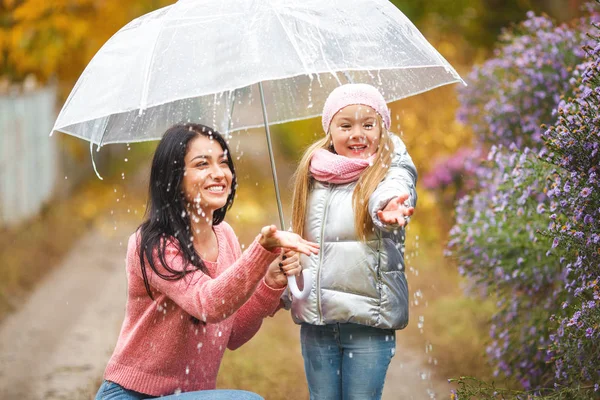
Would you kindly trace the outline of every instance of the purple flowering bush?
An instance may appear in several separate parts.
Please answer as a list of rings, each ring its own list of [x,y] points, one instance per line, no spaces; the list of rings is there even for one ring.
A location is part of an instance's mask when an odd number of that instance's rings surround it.
[[[539,235],[538,230],[547,228],[547,217],[544,212],[550,207],[550,200],[543,190],[552,167],[537,160],[536,154],[528,149],[521,153],[514,145],[509,149],[493,146],[484,168],[479,168],[476,172],[479,184],[478,190],[460,199],[456,209],[456,225],[451,229],[448,251],[458,261],[460,273],[476,285],[477,289],[498,299],[498,311],[493,315],[490,333],[491,342],[486,351],[495,368],[495,375],[501,374],[516,378],[525,388],[540,387],[550,382],[554,374],[553,367],[546,362],[550,359],[544,349],[550,343],[548,318],[565,299],[557,281],[561,280],[562,270],[558,251],[547,252],[552,243],[551,238]]]
[[[458,203],[456,225],[451,229],[447,253],[456,258],[461,272],[479,289],[498,298],[498,311],[493,317],[488,354],[497,372],[517,379],[526,391],[500,390],[484,383],[478,386],[463,377],[459,381],[458,398],[487,394],[486,398],[600,398],[600,237],[600,185],[598,175],[600,166],[600,40],[593,25],[554,26],[547,18],[529,15],[529,19],[521,25],[521,36],[504,37],[505,44],[492,59],[471,74],[476,83],[461,94],[462,107],[459,116],[472,124],[483,142],[493,146],[488,161],[475,172],[479,180],[477,189]],[[589,3],[587,22],[598,22],[598,3]],[[548,128],[541,123],[555,123]]]
[[[586,33],[589,21],[596,16],[590,16],[574,24],[576,28],[564,24],[557,27],[552,20],[545,16],[536,16],[530,12],[527,19],[511,31],[504,32],[501,37],[501,46],[494,52],[494,57],[472,71],[466,80],[470,85],[459,89],[459,98],[461,105],[458,112],[458,119],[465,124],[469,124],[482,142],[486,144],[501,144],[507,147],[514,143],[520,148],[525,146],[538,150],[542,145],[540,124],[553,122],[552,111],[560,101],[561,94],[567,94],[572,86],[569,80],[574,67],[581,63],[585,55],[581,47],[587,41]]]
[[[481,150],[464,147],[449,156],[440,158],[434,164],[431,170],[422,178],[422,185],[427,189],[433,191],[438,198],[449,208],[454,207],[455,199],[461,197],[475,187],[474,173],[480,162],[480,158]]]
[[[558,167],[549,182],[547,194],[556,208],[546,234],[553,239],[553,247],[565,249],[569,255],[564,261],[566,273],[565,289],[572,296],[560,306],[567,311],[567,316],[554,316],[557,323],[556,333],[551,336],[552,343],[548,352],[556,366],[556,378],[559,383],[568,385],[574,382],[594,382],[600,396],[600,316],[600,181],[598,175],[600,168],[600,40],[597,36],[595,47],[586,47],[590,60],[581,67],[581,73],[574,91],[574,97],[560,103],[557,112],[558,119],[556,124],[545,131],[543,135],[547,148],[542,150],[540,157]]]

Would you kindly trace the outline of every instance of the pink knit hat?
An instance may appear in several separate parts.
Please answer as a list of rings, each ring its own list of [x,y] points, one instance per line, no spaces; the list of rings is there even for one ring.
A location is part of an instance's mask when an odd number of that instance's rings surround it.
[[[390,113],[384,98],[376,88],[367,84],[345,84],[334,89],[329,95],[324,105],[322,116],[322,124],[324,132],[328,132],[331,121],[335,114],[346,106],[359,104],[369,106],[375,110],[382,118],[384,126],[389,130],[391,123]]]

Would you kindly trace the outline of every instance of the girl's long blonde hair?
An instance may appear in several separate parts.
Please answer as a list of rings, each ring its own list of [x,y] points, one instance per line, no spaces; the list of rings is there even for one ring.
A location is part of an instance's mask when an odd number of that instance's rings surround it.
[[[394,147],[389,133],[383,124],[380,117],[378,117],[381,128],[380,142],[372,165],[366,168],[360,176],[353,193],[352,201],[353,205],[355,227],[357,236],[361,241],[366,242],[368,235],[375,229],[368,209],[369,198],[385,176],[390,166]],[[304,229],[308,199],[312,183],[312,178],[309,171],[310,163],[313,153],[318,149],[326,149],[332,152],[330,132],[325,137],[312,144],[304,153],[294,176],[294,188],[292,208],[292,230],[304,238]]]

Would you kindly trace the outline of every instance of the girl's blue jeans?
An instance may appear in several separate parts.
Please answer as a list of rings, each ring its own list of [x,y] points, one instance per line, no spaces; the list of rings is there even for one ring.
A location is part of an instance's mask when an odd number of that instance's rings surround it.
[[[395,352],[395,331],[370,327],[356,324],[345,323],[319,326],[307,324],[301,324],[301,342],[305,369],[311,400],[364,400],[381,399],[385,378],[389,364]]]
[[[250,400],[265,400],[260,396],[250,392],[238,390],[207,390],[203,391],[190,392],[160,397],[158,398],[162,400]],[[156,397],[126,389],[114,382],[104,380],[97,393],[95,400],[134,400],[151,399]]]

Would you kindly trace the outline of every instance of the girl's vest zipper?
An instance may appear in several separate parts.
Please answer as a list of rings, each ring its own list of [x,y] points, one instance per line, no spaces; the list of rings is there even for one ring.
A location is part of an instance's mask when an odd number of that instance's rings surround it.
[[[317,266],[316,286],[317,302],[317,308],[319,320],[320,323],[323,323],[323,319],[321,305],[321,289],[320,285],[321,281],[320,276],[321,268],[323,257],[324,230],[326,223],[330,200],[333,192],[330,185],[327,185],[328,194],[325,202],[324,213],[322,220],[320,238],[319,244],[321,249],[319,253],[319,262]]]

